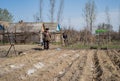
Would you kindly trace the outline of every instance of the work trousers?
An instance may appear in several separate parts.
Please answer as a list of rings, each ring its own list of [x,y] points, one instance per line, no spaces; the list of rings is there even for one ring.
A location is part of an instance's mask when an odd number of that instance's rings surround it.
[[[47,49],[48,51],[49,47],[49,41],[44,41],[44,49]]]

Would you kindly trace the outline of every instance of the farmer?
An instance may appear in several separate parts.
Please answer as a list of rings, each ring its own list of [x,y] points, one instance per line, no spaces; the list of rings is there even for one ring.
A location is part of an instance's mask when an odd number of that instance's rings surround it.
[[[46,28],[44,32],[43,33],[43,37],[44,49],[47,49],[48,51],[49,47],[49,43],[51,39],[51,34],[49,32],[49,28]]]
[[[68,43],[66,42],[68,42],[67,37],[67,33],[65,31],[63,34],[63,38],[65,46],[67,46]]]

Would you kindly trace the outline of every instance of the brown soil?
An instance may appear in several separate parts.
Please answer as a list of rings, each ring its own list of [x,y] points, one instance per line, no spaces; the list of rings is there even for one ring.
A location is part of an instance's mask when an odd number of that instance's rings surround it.
[[[119,52],[115,50],[90,50],[86,49],[78,50],[72,50],[62,49],[57,46],[49,46],[52,47],[48,50],[42,50],[40,46],[36,45],[17,45],[15,46],[16,50],[17,50],[17,55],[15,55],[13,50],[11,49],[10,53],[6,58],[5,55],[10,46],[9,45],[7,46],[0,46],[0,81],[119,81],[120,79],[120,52]],[[18,55],[19,52],[20,55]]]

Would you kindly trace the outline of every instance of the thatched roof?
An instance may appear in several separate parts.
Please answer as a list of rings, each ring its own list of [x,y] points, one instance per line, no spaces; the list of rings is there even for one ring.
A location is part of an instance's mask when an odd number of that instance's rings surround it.
[[[44,23],[45,28],[49,28],[50,32],[56,32],[56,28],[58,24],[57,23],[43,22],[23,22],[22,24],[18,23],[11,23],[3,21],[0,21],[0,25],[1,25],[10,32],[15,32],[15,28],[16,30],[16,32],[21,32],[26,31],[33,32],[37,32],[41,31],[42,26]]]
[[[15,26],[16,28],[16,32],[28,31],[31,32],[37,32],[41,31],[41,26],[42,28],[43,23],[39,22],[23,22],[22,24],[16,23],[11,23],[8,29],[9,32],[14,32],[15,30]],[[48,23],[44,22],[44,24],[45,28],[49,28],[50,30],[50,32],[55,32],[56,31],[57,23]]]
[[[2,25],[4,27],[9,27],[9,22],[4,21],[0,21],[0,25]]]

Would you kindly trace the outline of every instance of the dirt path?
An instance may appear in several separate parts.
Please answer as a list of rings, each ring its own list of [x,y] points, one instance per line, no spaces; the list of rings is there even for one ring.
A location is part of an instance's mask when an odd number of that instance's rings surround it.
[[[35,45],[30,46],[26,45],[24,46],[20,45],[22,46],[17,46],[17,50],[22,51],[20,50],[24,51],[21,55],[17,56],[8,57],[6,58],[0,57],[0,81],[119,81],[120,79],[120,53],[114,50],[72,50],[62,49],[55,47],[53,47],[49,50],[39,50],[40,47]],[[0,50],[4,50],[9,47],[6,46],[4,47],[0,47]],[[37,50],[35,49],[32,48],[37,48]]]

